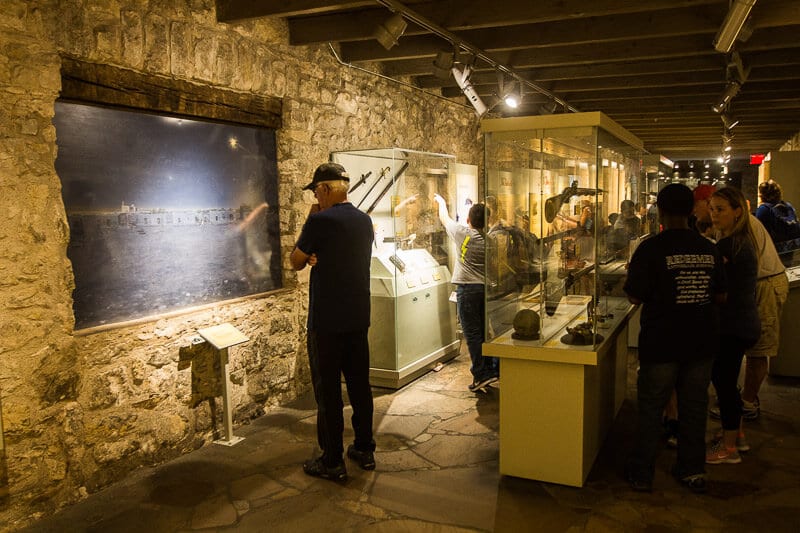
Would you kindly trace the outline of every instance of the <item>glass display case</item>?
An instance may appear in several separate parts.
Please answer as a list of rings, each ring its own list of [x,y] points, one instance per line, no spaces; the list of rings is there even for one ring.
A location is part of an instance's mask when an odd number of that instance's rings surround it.
[[[671,160],[661,155],[647,154],[642,159],[642,171],[643,179],[642,186],[643,190],[640,194],[640,201],[646,205],[646,212],[647,223],[645,230],[649,233],[657,233],[659,229],[658,224],[657,209],[655,203],[658,192],[665,186],[671,182],[671,176],[673,172],[674,164]]]
[[[490,210],[487,246],[487,341],[517,343],[533,346],[596,346],[629,309],[628,303],[617,287],[624,276],[626,264],[643,234],[647,232],[646,200],[648,196],[641,169],[642,145],[638,139],[601,113],[572,114],[484,120],[486,173],[486,203]],[[538,324],[535,332],[515,331],[514,320],[523,321],[524,316]],[[528,309],[536,314],[519,313]]]
[[[457,197],[461,203],[473,202],[477,197],[477,167],[456,164],[454,156],[395,148],[332,152],[331,161],[344,165],[350,176],[349,201],[372,217],[375,233],[371,270],[371,325],[369,333],[371,360],[370,379],[373,385],[394,388],[403,386],[440,362],[457,355],[460,343],[457,333],[455,304],[450,301],[451,286],[452,246],[439,220],[433,195],[438,194],[447,200],[453,217],[457,217]]]
[[[487,338],[482,354],[499,358],[501,382],[499,468],[501,474],[581,487],[625,397],[628,359],[627,329],[632,307],[620,290],[627,263],[644,230],[637,206],[641,191],[641,141],[600,113],[572,114],[483,120],[481,125],[485,135],[486,203],[491,211],[487,239]]]

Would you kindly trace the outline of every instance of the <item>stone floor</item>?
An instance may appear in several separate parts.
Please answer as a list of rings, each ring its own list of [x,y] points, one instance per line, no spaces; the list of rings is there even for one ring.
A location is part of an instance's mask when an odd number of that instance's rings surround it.
[[[633,431],[636,360],[631,353],[628,397],[587,481],[581,489],[498,475],[498,406],[500,387],[478,395],[467,392],[469,358],[463,355],[400,390],[375,389],[377,440],[377,470],[366,473],[348,460],[349,481],[344,485],[305,476],[299,465],[315,451],[315,420],[313,399],[306,398],[269,414],[234,432],[246,440],[232,447],[210,444],[195,452],[155,468],[141,469],[127,479],[50,518],[38,521],[25,532],[281,532],[368,531],[373,532],[558,531],[695,531],[800,531],[800,379],[770,378],[761,393],[763,415],[746,426],[752,449],[740,465],[709,466],[712,485],[707,495],[695,495],[680,487],[668,474],[675,452],[667,449],[661,454],[653,494],[633,493],[620,475]],[[353,438],[348,428],[345,442]]]

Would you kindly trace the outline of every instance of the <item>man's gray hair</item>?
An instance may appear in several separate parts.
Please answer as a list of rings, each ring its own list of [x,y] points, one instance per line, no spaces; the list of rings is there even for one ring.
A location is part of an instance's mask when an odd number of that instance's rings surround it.
[[[327,181],[326,184],[328,184],[332,192],[337,193],[342,193],[347,194],[349,187],[349,183],[344,180],[335,180],[333,181]]]

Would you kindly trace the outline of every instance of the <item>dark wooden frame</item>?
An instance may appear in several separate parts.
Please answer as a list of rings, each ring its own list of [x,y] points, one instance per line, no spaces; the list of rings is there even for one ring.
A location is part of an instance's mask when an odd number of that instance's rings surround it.
[[[112,66],[85,62],[69,57],[62,57],[62,84],[61,99],[154,112],[161,112],[193,118],[280,129],[282,100],[278,98],[220,88],[153,74],[148,74]]]

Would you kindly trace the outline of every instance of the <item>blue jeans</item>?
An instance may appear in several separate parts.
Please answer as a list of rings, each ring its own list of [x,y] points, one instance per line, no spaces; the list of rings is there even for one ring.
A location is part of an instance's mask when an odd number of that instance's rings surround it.
[[[663,432],[662,419],[663,410],[669,399],[674,388],[677,393],[679,421],[677,463],[673,471],[676,478],[705,473],[705,439],[708,399],[708,386],[710,382],[712,359],[662,363],[641,362],[638,378],[638,429],[635,448],[629,461],[630,472],[639,480],[652,482],[655,469],[655,463],[659,450],[659,442]]]
[[[485,340],[485,292],[483,284],[458,284],[456,288],[458,316],[467,345],[472,364],[470,369],[475,382],[499,375],[499,363],[496,357],[482,357],[482,344]]]

